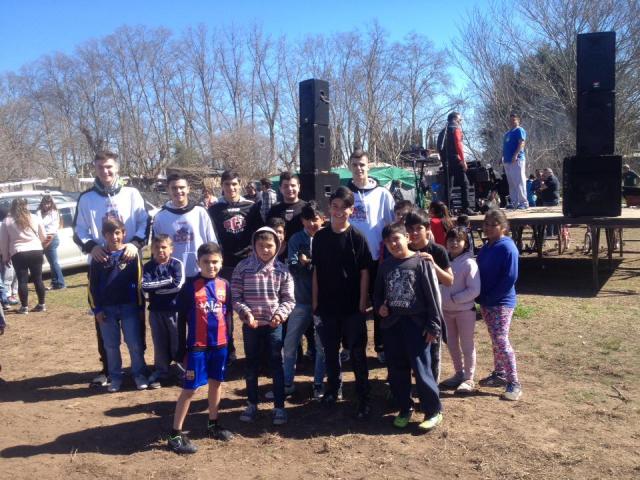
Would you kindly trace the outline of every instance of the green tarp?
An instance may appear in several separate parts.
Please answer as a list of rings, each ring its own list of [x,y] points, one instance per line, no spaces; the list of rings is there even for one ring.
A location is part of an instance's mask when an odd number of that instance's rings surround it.
[[[406,190],[411,190],[415,188],[415,178],[413,173],[398,167],[390,166],[385,166],[383,167],[372,167],[369,171],[369,176],[377,181],[380,185],[388,188],[392,180],[400,180],[402,188]],[[348,168],[337,168],[332,170],[332,173],[338,174],[343,185],[346,185],[353,175]],[[277,190],[279,186],[279,176],[278,175],[271,177],[273,184],[273,188]]]

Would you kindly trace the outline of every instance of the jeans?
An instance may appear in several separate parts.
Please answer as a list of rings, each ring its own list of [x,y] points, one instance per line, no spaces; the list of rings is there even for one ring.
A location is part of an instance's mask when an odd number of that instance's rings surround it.
[[[64,278],[58,261],[58,255],[57,250],[60,243],[58,234],[56,234],[51,242],[48,247],[44,250],[44,254],[50,266],[51,278],[52,286],[56,288],[61,288],[65,286]]]
[[[283,345],[282,334],[282,324],[275,328],[268,326],[261,326],[254,329],[245,324],[242,325],[246,363],[246,368],[245,377],[247,393],[249,403],[256,405],[258,404],[258,378],[260,367],[261,353],[263,348],[267,348],[269,363],[273,381],[274,403],[275,408],[284,408],[284,375],[282,359],[282,349]]]
[[[368,367],[366,361],[366,353],[367,333],[364,313],[355,313],[348,315],[321,315],[317,325],[324,349],[326,362],[327,380],[327,386],[326,393],[336,396],[341,385],[341,368],[339,356],[340,343],[344,339],[345,347],[350,350],[352,363],[355,376],[356,390],[359,401],[368,401],[370,386],[368,378]]]
[[[112,380],[122,378],[122,360],[120,351],[121,329],[124,335],[124,339],[128,349],[131,361],[131,372],[134,377],[146,374],[143,341],[141,335],[139,308],[136,304],[123,304],[121,305],[112,305],[104,307],[105,320],[99,324],[108,361],[109,374]]]
[[[313,320],[312,306],[305,304],[296,304],[287,321],[287,329],[284,341],[284,384],[288,386],[293,385],[294,381],[296,360],[297,360],[298,347],[303,335]],[[321,385],[323,382],[325,371],[325,361],[323,348],[316,343],[316,349],[314,375],[314,384]]]
[[[15,270],[15,274],[18,280],[18,293],[22,307],[28,307],[28,282],[30,273],[37,295],[39,304],[45,304],[45,288],[42,278],[43,250],[28,251],[15,253],[11,258]]]

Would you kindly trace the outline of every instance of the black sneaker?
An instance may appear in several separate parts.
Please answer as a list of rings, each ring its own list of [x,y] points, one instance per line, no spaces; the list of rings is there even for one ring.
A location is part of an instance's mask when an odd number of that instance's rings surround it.
[[[184,433],[174,436],[169,436],[167,443],[169,448],[174,452],[180,454],[192,454],[197,452],[197,448]]]
[[[330,393],[325,393],[322,397],[320,401],[322,405],[329,407],[333,406],[336,404],[337,400],[336,396],[334,394]]]
[[[208,434],[211,438],[221,441],[227,441],[232,440],[233,436],[232,432],[217,423],[209,424],[207,428]]]
[[[366,420],[370,418],[371,414],[371,407],[368,401],[360,401],[356,412],[355,417],[358,420]]]

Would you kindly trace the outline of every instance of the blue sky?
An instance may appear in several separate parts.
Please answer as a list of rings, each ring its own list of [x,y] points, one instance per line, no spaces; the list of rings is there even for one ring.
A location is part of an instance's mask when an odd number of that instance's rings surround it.
[[[1,0],[0,5],[0,72],[15,70],[45,54],[57,51],[71,54],[75,46],[91,38],[98,38],[110,34],[121,25],[163,26],[180,33],[185,27],[203,23],[211,27],[233,24],[238,25],[260,23],[267,32],[286,35],[294,40],[308,33],[331,33],[358,28],[375,19],[389,32],[392,40],[399,40],[412,30],[432,38],[437,47],[446,47],[457,33],[457,25],[462,21],[465,12],[475,5],[483,4],[486,0],[456,0],[454,9],[453,2],[408,0],[387,1],[373,0],[366,1],[358,0],[273,1],[241,0],[232,1],[200,0],[92,0]]]

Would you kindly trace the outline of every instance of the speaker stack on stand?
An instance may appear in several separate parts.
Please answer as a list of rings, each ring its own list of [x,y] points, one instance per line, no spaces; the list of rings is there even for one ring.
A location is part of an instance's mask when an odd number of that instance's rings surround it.
[[[622,156],[614,155],[615,143],[615,32],[596,32],[598,33],[579,34],[577,38],[577,111],[576,156],[564,158],[563,171],[563,214],[570,217],[591,216],[619,216],[621,212],[621,178]]]
[[[299,105],[300,119],[299,130],[301,198],[305,200],[315,200],[323,211],[328,214],[329,195],[340,185],[339,175],[330,173],[331,163],[331,147],[329,123],[329,85],[326,81],[315,79],[309,79],[299,83]]]

